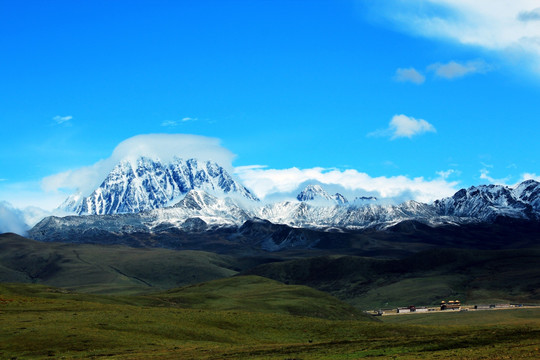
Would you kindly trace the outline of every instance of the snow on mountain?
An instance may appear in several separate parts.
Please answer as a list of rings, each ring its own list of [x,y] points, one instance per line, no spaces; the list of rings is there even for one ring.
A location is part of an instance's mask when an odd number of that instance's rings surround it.
[[[294,202],[289,201],[280,203],[270,204],[256,210],[256,216],[280,224],[285,224],[296,227],[322,228],[331,227],[358,229],[376,226],[383,227],[401,221],[413,219],[422,219],[429,223],[431,218],[438,218],[438,214],[432,206],[411,201],[398,205],[390,205],[368,204],[361,206],[353,205],[347,206],[333,205],[321,206],[315,205],[305,202]]]
[[[435,201],[433,205],[435,206],[440,214],[453,216],[474,218],[481,221],[491,221],[500,216],[515,218],[532,219],[540,217],[540,183],[533,180],[529,180],[519,184],[514,188],[501,185],[489,185],[473,186],[467,189],[461,189],[451,197]]]
[[[536,212],[540,212],[540,182],[533,180],[526,180],[516,186],[512,191],[514,196],[521,201],[530,204]]]
[[[71,234],[110,232],[116,234],[149,233],[171,228],[181,229],[190,232],[197,232],[224,227],[239,226],[252,217],[230,197],[218,198],[199,190],[191,190],[174,206],[135,213],[59,217],[53,216],[45,218],[30,230],[30,236],[36,240],[53,241],[57,238],[66,239]]]
[[[297,196],[297,200],[303,202],[308,202],[306,201],[314,202],[322,204],[327,203],[345,204],[349,202],[344,196],[338,193],[331,195],[324,190],[320,185],[307,185]]]
[[[76,195],[71,196],[61,205],[60,210],[71,212],[81,215],[94,214],[108,214],[133,213],[166,207],[180,198],[190,190],[197,189],[221,196],[236,196],[244,199],[256,201],[258,200],[250,191],[236,181],[219,165],[210,161],[199,161],[195,159],[184,160],[177,157],[170,162],[164,163],[159,160],[146,157],[140,157],[135,160],[123,160],[110,172],[100,186],[87,197]]]
[[[358,197],[354,197],[356,198],[352,201],[352,204],[357,205],[363,205],[371,203],[374,203],[378,201],[377,197],[371,196],[362,196]]]
[[[185,223],[186,220],[197,218],[203,220],[207,225],[226,226],[239,226],[252,217],[239,203],[230,197],[220,198],[210,195],[200,190],[190,190],[185,197],[172,207],[157,209],[150,212],[153,220],[149,223],[150,227],[155,227],[166,223],[171,226],[177,226]]]
[[[540,220],[540,183],[530,180],[512,187],[497,185],[483,185],[460,190],[451,197],[435,201],[432,205],[409,200],[399,205],[381,204],[370,200],[363,203],[341,204],[319,186],[308,187],[299,196],[303,201],[286,201],[263,205],[253,202],[248,207],[243,200],[249,192],[229,178],[213,163],[198,163],[194,160],[185,162],[179,160],[174,163],[193,176],[181,178],[177,173],[187,174],[179,171],[167,173],[169,167],[161,167],[153,161],[145,163],[154,171],[145,175],[135,176],[137,167],[133,169],[134,173],[127,171],[121,173],[133,179],[113,182],[120,175],[115,171],[99,189],[102,195],[110,192],[100,209],[122,209],[119,204],[130,205],[153,204],[149,200],[156,200],[159,188],[166,194],[159,203],[160,208],[135,213],[58,217],[47,217],[28,232],[33,239],[47,241],[76,239],[82,234],[86,236],[106,236],[111,233],[117,236],[133,233],[156,233],[163,231],[201,232],[224,228],[239,228],[248,221],[257,220],[286,225],[296,228],[335,229],[361,229],[370,228],[385,229],[404,221],[412,220],[433,226],[446,223],[463,224],[474,222],[494,222],[499,216],[522,219]],[[302,233],[294,233],[282,242],[288,246],[303,246]],[[149,188],[153,191],[137,197],[131,195],[130,186],[138,191]],[[220,190],[212,194],[200,189],[187,190],[187,185]],[[176,204],[171,202],[169,198],[174,198],[176,192],[188,191]],[[166,186],[158,187],[159,179],[165,182]],[[148,181],[143,189],[135,186]],[[173,174],[177,174],[179,180],[172,180]],[[231,180],[226,187],[221,181]],[[269,250],[275,245],[265,243]],[[86,198],[80,204],[93,200]],[[230,197],[224,192],[229,189]],[[264,239],[271,239],[268,233]],[[237,193],[244,194],[240,199]]]
[[[342,195],[339,193],[337,193],[333,196],[335,200],[338,204],[347,204],[348,202],[348,200]]]

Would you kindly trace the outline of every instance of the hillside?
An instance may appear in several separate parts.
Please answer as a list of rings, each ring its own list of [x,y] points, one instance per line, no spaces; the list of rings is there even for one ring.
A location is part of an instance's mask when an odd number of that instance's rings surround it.
[[[529,303],[540,303],[540,270],[537,265],[540,261],[540,250],[534,249],[488,251],[477,250],[435,249],[418,253],[403,259],[386,260],[352,256],[324,256],[263,264],[245,272],[274,279],[289,284],[302,284],[327,292],[362,309],[415,305],[436,305],[442,300],[455,298],[465,302],[497,301]]]
[[[73,290],[95,293],[138,293],[171,288],[235,275],[239,271],[257,264],[257,259],[238,259],[228,256],[199,251],[178,251],[159,249],[134,248],[122,246],[113,246],[78,244],[46,243],[30,240],[14,234],[0,234],[0,282],[38,283],[67,288]]]
[[[326,293],[305,286],[293,285],[285,285],[279,282],[265,278],[251,275],[252,276],[239,276],[191,285],[177,289],[173,289],[163,293],[150,295],[151,297],[187,308],[211,310],[244,311],[297,315],[339,320],[373,320],[355,308]]]
[[[0,282],[36,283],[62,287],[68,290],[98,294],[139,294],[159,291],[230,277],[238,274],[257,275],[288,284],[304,285],[326,292],[361,309],[402,306],[436,304],[446,298],[456,298],[469,302],[482,301],[540,302],[540,270],[537,265],[540,261],[540,248],[489,250],[459,249],[439,249],[413,240],[401,241],[399,236],[390,241],[392,233],[375,235],[389,237],[383,242],[367,242],[363,253],[380,256],[378,258],[350,255],[337,249],[313,249],[309,251],[261,252],[254,256],[235,256],[188,250],[178,251],[154,248],[37,242],[12,234],[0,234]],[[391,243],[397,251],[369,249],[369,245]],[[422,229],[415,231],[403,225],[399,230],[405,238],[408,232],[422,236]],[[382,258],[387,254],[394,258]],[[413,250],[422,251],[411,254]],[[205,302],[199,301],[202,307]]]

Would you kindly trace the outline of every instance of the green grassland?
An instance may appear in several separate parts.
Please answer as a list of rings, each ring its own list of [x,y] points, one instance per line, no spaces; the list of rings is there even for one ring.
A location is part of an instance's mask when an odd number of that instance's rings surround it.
[[[184,251],[100,245],[41,243],[11,234],[1,234],[0,239],[0,359],[51,358],[178,359],[354,359],[375,357],[388,359],[540,359],[540,310],[530,309],[405,315],[372,318],[358,310],[385,307],[437,304],[441,299],[459,299],[463,302],[540,302],[539,249],[473,250],[433,249],[398,259],[379,259],[329,253],[324,256],[308,257],[274,254],[247,258],[199,251]]]
[[[209,310],[235,310],[279,314],[287,314],[341,320],[373,320],[370,316],[326,293],[305,286],[291,285],[285,285],[276,281],[257,276],[241,276],[222,279],[171,290],[163,293],[153,294],[148,296],[177,306]]]
[[[273,312],[263,312],[264,302],[259,304],[259,311],[254,307],[253,298],[269,296],[271,302],[282,303],[286,309],[290,300],[282,293],[272,298],[272,291],[265,292],[265,286],[277,288],[284,285],[268,283],[253,277],[237,278],[238,294],[246,293],[246,309],[242,308],[241,297],[235,301],[235,310],[208,310],[192,304],[194,308],[180,308],[185,302],[167,302],[166,295],[173,299],[180,298],[181,289],[148,297],[130,296],[106,296],[68,293],[64,290],[37,285],[1,285],[0,290],[0,358],[13,359],[47,358],[168,359],[353,359],[377,357],[383,359],[536,359],[540,354],[540,315],[538,311],[526,310],[527,321],[521,322],[507,316],[500,317],[501,311],[484,311],[486,317],[497,315],[496,326],[476,324],[473,319],[459,325],[446,326],[447,320],[438,325],[400,324],[372,321],[364,317],[353,320],[332,320]],[[212,290],[230,295],[235,292],[229,284],[218,281],[202,285],[196,290],[185,288],[186,296],[212,297]],[[302,299],[307,305],[321,301],[319,296],[312,297],[308,291]],[[392,318],[412,318],[424,315],[392,316]],[[213,299],[209,304],[213,308],[220,301]],[[294,293],[293,298],[298,299],[300,294]],[[461,314],[438,314],[434,316]],[[512,310],[517,313],[523,310]]]
[[[236,310],[254,312],[316,317],[326,319],[376,321],[374,318],[328,294],[305,286],[287,285],[268,279],[256,276],[238,276],[172,289],[165,292],[157,292],[144,295],[103,295],[76,293],[61,288],[57,288],[41,285],[19,284],[0,284],[0,293],[7,297],[14,296],[21,296],[54,300],[60,299],[65,300],[87,302],[95,302],[112,305],[124,305],[181,308],[208,310]]]

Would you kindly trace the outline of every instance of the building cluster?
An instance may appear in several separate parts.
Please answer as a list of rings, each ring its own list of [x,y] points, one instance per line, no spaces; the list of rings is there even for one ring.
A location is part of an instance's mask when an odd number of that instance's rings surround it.
[[[461,308],[461,304],[459,300],[451,300],[447,302],[443,301],[441,301],[440,309],[443,310],[460,310]]]
[[[397,313],[405,313],[416,312],[418,313],[423,312],[427,312],[430,310],[426,307],[417,307],[413,305],[412,305],[408,307],[397,308]]]

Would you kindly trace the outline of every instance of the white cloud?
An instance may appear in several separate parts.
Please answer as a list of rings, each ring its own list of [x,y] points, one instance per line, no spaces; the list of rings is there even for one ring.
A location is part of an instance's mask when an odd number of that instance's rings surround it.
[[[540,175],[538,175],[534,173],[525,173],[521,175],[521,180],[520,182],[527,180],[535,180],[540,182]]]
[[[166,127],[173,127],[178,125],[178,121],[176,120],[166,120],[161,123],[161,126]]]
[[[199,119],[197,118],[185,117],[179,120],[167,120],[162,122],[161,125],[161,126],[166,127],[174,127],[180,124],[181,123],[196,121]]]
[[[39,181],[27,181],[29,182],[7,183],[0,185],[0,199],[8,202],[16,208],[23,209],[30,207],[37,207],[48,210],[52,210],[62,203],[69,194],[61,191],[45,192],[42,188],[42,183]]]
[[[462,173],[458,170],[451,169],[444,171],[439,171],[435,173],[441,177],[441,178],[446,179],[453,175],[457,175],[458,176]]]
[[[485,168],[480,170],[480,179],[486,180],[491,184],[504,185],[508,185],[508,181],[510,180],[510,176],[508,176],[504,178],[497,179],[490,176],[490,171]]]
[[[403,115],[395,115],[392,119],[390,123],[390,128],[393,132],[392,140],[393,139],[401,137],[406,137],[410,138],[413,136],[421,134],[427,132],[436,132],[436,131],[433,125],[422,119],[417,119]]]
[[[394,79],[397,81],[402,82],[411,82],[416,84],[420,84],[424,83],[425,79],[425,76],[420,73],[415,69],[411,67],[412,68],[398,68],[395,75]]]
[[[462,77],[466,75],[477,73],[485,73],[491,70],[491,68],[488,64],[481,60],[474,61],[469,61],[464,63],[460,63],[453,61],[451,61],[445,64],[437,63],[430,65],[427,69],[435,72],[436,76],[447,79],[453,79]]]
[[[535,8],[535,9],[528,11],[523,11],[518,14],[517,18],[518,20],[526,22],[531,21],[540,21],[540,8]]]
[[[12,207],[9,203],[4,201],[0,201],[0,233],[12,232],[17,234],[24,235],[28,228],[25,221],[23,213],[19,210]]]
[[[156,158],[166,162],[178,157],[185,159],[194,158],[205,161],[212,160],[229,170],[232,170],[232,161],[235,156],[227,149],[221,146],[220,139],[193,135],[179,134],[148,134],[135,136],[120,143],[114,150],[110,157],[91,165],[49,176],[42,180],[42,188],[48,192],[57,192],[67,189],[72,191],[77,190],[86,196],[98,187],[109,172],[123,159],[134,160],[141,156]]]
[[[393,199],[398,202],[410,199],[424,202],[428,202],[439,198],[453,195],[456,191],[457,182],[448,182],[441,178],[426,181],[423,177],[411,178],[404,176],[382,177],[372,177],[367,174],[352,169],[344,170],[319,168],[301,169],[295,167],[286,169],[268,169],[262,166],[236,167],[235,173],[246,187],[250,188],[261,199],[277,193],[287,193],[297,190],[300,185],[307,182],[316,182],[328,185],[338,185],[350,191],[361,193],[375,193],[380,198]]]
[[[394,115],[387,129],[378,130],[374,132],[368,134],[368,136],[389,136],[392,140],[398,138],[406,137],[408,138],[428,132],[437,132],[434,126],[426,121],[422,119],[417,119],[402,114],[400,115]]]
[[[461,44],[483,48],[505,54],[517,55],[529,59],[530,65],[540,72],[540,22],[536,20],[540,17],[539,0],[410,0],[406,1],[398,0],[370,2],[377,13],[400,25],[409,32],[432,38],[447,39]]]
[[[61,124],[69,121],[73,119],[73,117],[69,115],[68,116],[64,116],[56,115],[58,116],[54,116],[53,119],[57,124]]]

